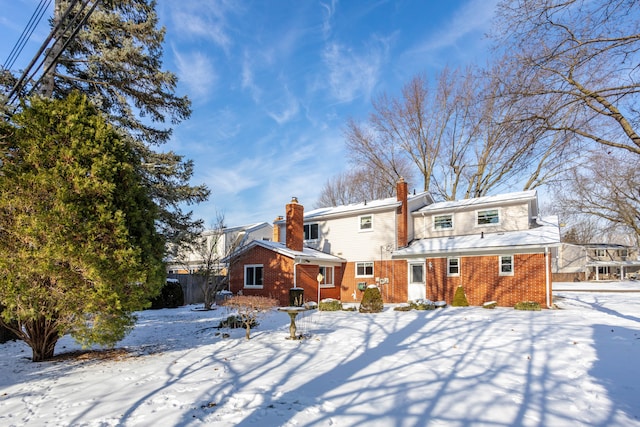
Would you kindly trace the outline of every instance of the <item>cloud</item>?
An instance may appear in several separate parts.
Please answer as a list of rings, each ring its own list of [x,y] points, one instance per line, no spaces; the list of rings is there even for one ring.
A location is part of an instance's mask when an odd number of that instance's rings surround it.
[[[178,49],[173,47],[173,53],[175,57],[175,63],[178,69],[177,74],[181,83],[187,86],[188,95],[192,98],[201,100],[208,98],[216,84],[218,77],[215,71],[212,63],[209,57],[200,52],[183,53]]]
[[[266,113],[281,126],[296,116],[300,109],[300,105],[296,97],[291,93],[289,89],[285,86],[280,97],[272,103],[279,107],[276,112],[272,109]]]
[[[360,54],[352,48],[344,46],[336,42],[327,44],[323,53],[323,59],[328,71],[327,76],[330,93],[338,102],[345,103],[350,102],[360,96],[369,98],[376,85],[380,69],[387,53],[386,43],[374,43]],[[384,40],[376,39],[380,42]]]
[[[322,1],[321,6],[323,9],[322,29],[322,33],[325,39],[329,37],[331,33],[332,29],[332,23],[336,8],[337,0],[330,0],[329,4]]]
[[[254,78],[253,65],[250,54],[245,50],[242,64],[241,79],[241,86],[243,90],[248,90],[250,93],[252,98],[255,103],[259,103],[262,96],[262,91],[256,83]]]

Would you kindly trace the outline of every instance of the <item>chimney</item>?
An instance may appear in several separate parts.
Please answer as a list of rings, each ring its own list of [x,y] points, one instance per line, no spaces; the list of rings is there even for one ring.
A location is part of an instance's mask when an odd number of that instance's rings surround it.
[[[280,242],[281,234],[281,228],[279,222],[285,219],[281,216],[279,216],[274,219],[273,224],[273,230],[272,241],[275,242]]]
[[[286,247],[292,250],[299,251],[303,251],[304,229],[304,209],[302,205],[298,204],[297,198],[293,197],[290,203],[286,205]]]
[[[401,206],[398,208],[397,217],[397,248],[407,247],[408,241],[408,185],[401,176],[397,183],[396,189],[397,195],[397,201],[401,202]]]

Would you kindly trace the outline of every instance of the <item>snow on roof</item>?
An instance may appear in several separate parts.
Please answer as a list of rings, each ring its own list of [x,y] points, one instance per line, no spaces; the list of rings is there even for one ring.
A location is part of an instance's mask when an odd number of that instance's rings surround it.
[[[504,204],[507,202],[530,200],[537,201],[537,193],[535,189],[527,191],[508,193],[492,196],[488,196],[452,201],[439,202],[431,204],[420,209],[418,212],[422,212],[442,210],[450,210],[476,206],[479,205]]]
[[[333,207],[329,207],[321,208],[305,212],[304,219],[306,220],[329,216],[337,216],[359,212],[374,211],[380,209],[394,208],[400,205],[400,203],[395,196],[388,198],[357,203]],[[422,198],[425,204],[432,200],[428,192],[421,192],[421,193],[408,195],[407,200],[409,204],[420,200]]]
[[[312,263],[323,262],[342,263],[347,261],[342,258],[329,254],[306,247],[304,247],[302,251],[295,251],[288,248],[285,243],[261,240],[255,240],[240,251],[243,252],[254,246],[260,246],[291,258],[297,258],[310,261]]]
[[[555,246],[560,246],[560,236],[557,216],[553,216],[538,220],[539,226],[531,229],[505,232],[477,234],[460,236],[420,239],[413,242],[407,247],[396,251],[392,254],[392,258],[402,258],[414,256],[452,253],[492,251],[497,250],[509,250]]]

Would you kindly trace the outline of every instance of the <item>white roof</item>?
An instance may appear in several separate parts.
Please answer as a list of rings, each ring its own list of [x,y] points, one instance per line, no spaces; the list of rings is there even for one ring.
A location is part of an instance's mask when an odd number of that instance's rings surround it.
[[[560,235],[557,216],[538,220],[539,226],[525,230],[493,233],[479,233],[471,235],[422,239],[414,241],[407,247],[393,252],[392,258],[400,258],[440,254],[451,254],[475,252],[482,252],[538,248],[560,246]]]
[[[342,258],[329,254],[306,247],[304,247],[302,251],[295,251],[288,248],[285,243],[261,240],[254,240],[243,248],[240,252],[243,252],[255,246],[260,246],[278,253],[287,257],[295,259],[297,258],[303,261],[308,261],[313,264],[326,263],[342,263],[347,261]]]
[[[318,219],[322,217],[347,215],[357,213],[361,213],[398,207],[402,203],[397,200],[397,196],[388,198],[357,203],[333,207],[329,207],[321,208],[305,212],[304,219],[307,220]],[[431,197],[428,192],[422,192],[414,195],[409,193],[407,200],[409,205],[420,201],[424,204],[431,202]]]
[[[535,201],[537,204],[537,194],[536,190],[530,190],[528,191],[516,192],[497,195],[466,199],[455,201],[449,201],[433,203],[420,209],[418,212],[427,212],[443,210],[453,210],[462,208],[473,207],[480,205],[503,205],[509,202],[526,201]]]

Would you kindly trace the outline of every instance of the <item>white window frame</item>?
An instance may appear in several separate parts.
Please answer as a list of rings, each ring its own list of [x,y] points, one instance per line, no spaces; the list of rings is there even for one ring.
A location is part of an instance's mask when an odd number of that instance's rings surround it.
[[[409,272],[408,270],[409,283],[412,284],[425,284],[425,273],[426,271],[424,262],[412,262],[408,264]],[[421,267],[422,271],[422,280],[420,281],[415,281],[414,279],[413,268],[414,267],[417,266]]]
[[[595,249],[595,257],[600,258],[604,258],[607,256],[606,251],[606,249]]]
[[[458,277],[460,276],[461,264],[460,257],[448,257],[447,260],[447,276],[450,277]],[[452,274],[451,269],[451,261],[456,259],[457,263],[457,272]]]
[[[480,227],[491,226],[496,226],[501,224],[501,212],[499,208],[494,208],[496,209],[485,209],[476,211],[476,226]],[[486,213],[493,212],[495,211],[496,212],[497,222],[482,223],[482,224],[478,221],[480,221],[480,214],[482,213]]]
[[[323,288],[331,288],[335,287],[335,271],[333,266],[319,266],[319,273],[322,274],[323,278],[322,282],[320,283],[320,287]],[[328,276],[327,272],[330,272],[330,281],[328,281]]]
[[[253,289],[262,289],[264,281],[264,268],[263,264],[248,264],[244,266],[244,276],[243,278],[244,288]],[[253,276],[255,279],[255,274],[256,268],[262,268],[261,275],[261,284],[247,284],[247,273],[248,269],[254,269]]]
[[[368,232],[373,231],[374,222],[374,218],[373,214],[369,214],[365,215],[362,215],[358,217],[358,228],[360,232]],[[363,227],[363,219],[365,218],[371,218],[368,222],[369,227]]]
[[[512,255],[499,255],[498,260],[499,258],[499,275],[502,276],[513,276],[514,274],[515,269],[514,262],[514,256]],[[505,259],[509,259],[510,270],[508,271],[503,271],[503,266],[506,266]]]
[[[306,237],[308,233],[309,237],[310,238],[304,238],[305,241],[317,241],[319,238],[320,234],[320,230],[319,223],[309,223],[303,225],[303,236]],[[311,237],[312,235],[312,229],[315,225],[316,231],[316,236],[315,238]],[[307,234],[307,230],[308,228],[308,232]]]
[[[369,261],[365,262],[355,262],[355,277],[358,278],[369,278],[374,277],[375,270],[374,263],[375,262]],[[364,269],[365,273],[365,274],[358,274],[359,265],[362,265]],[[371,274],[366,274],[366,270],[367,266],[371,265]]]
[[[433,230],[437,231],[448,230],[453,230],[454,228],[454,223],[453,214],[444,214],[440,215],[432,215]],[[438,226],[437,218],[444,218],[446,217],[450,218],[449,219],[450,227],[448,227]]]

